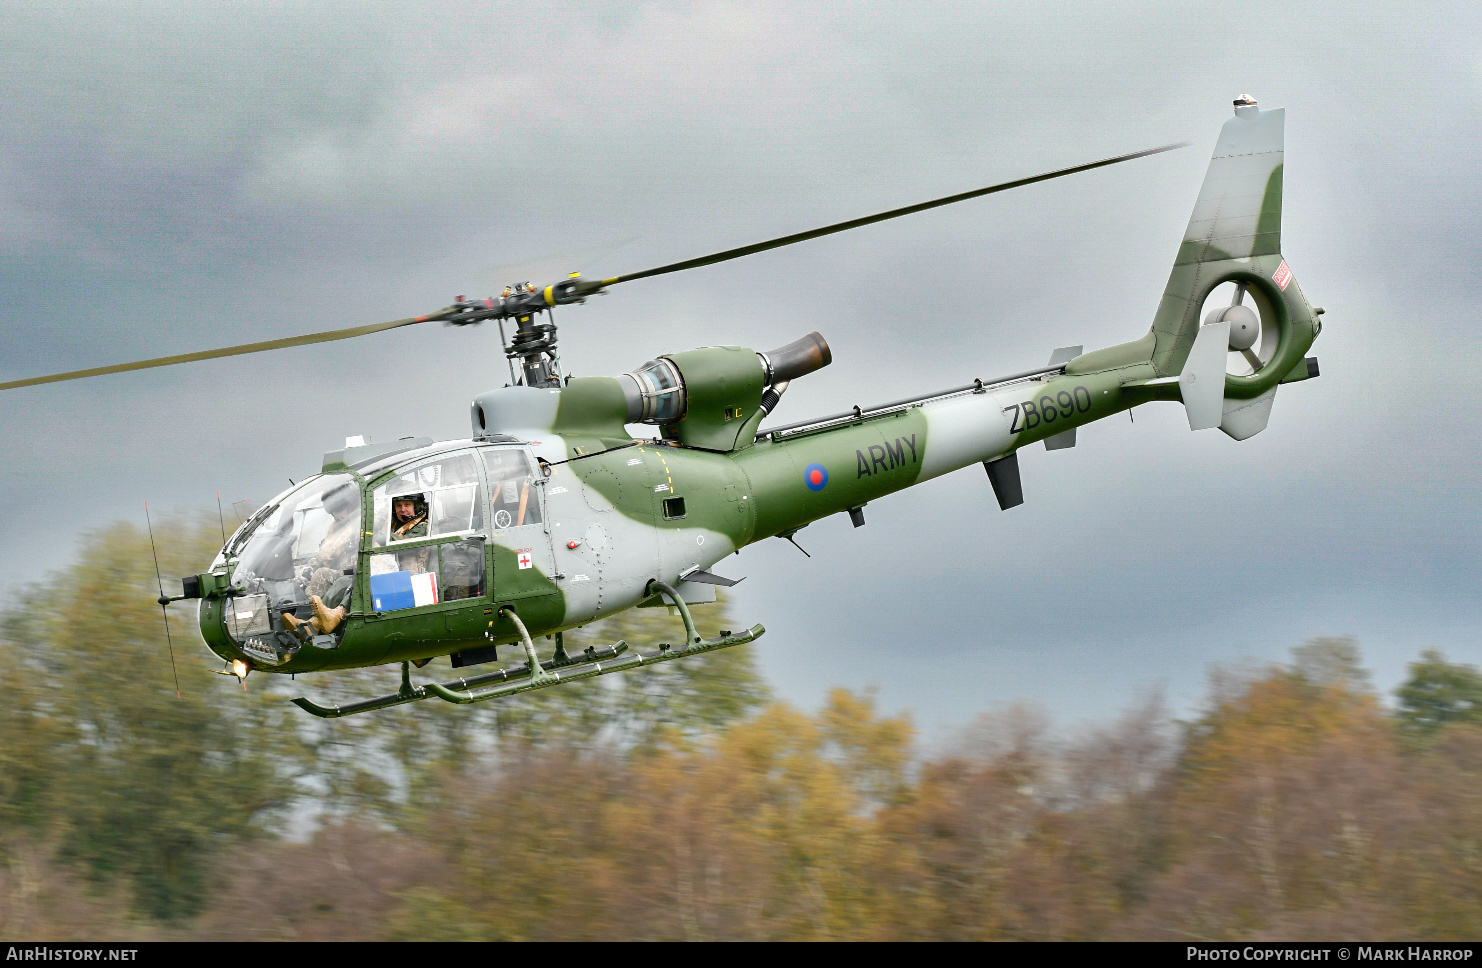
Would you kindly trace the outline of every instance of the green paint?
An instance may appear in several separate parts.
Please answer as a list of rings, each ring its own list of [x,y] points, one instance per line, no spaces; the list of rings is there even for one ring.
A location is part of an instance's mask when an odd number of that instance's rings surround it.
[[[730,487],[748,490],[746,479],[731,457],[652,442],[618,451],[572,461],[560,467],[612,504],[617,512],[657,530],[703,528],[726,535],[738,547],[746,543],[751,529],[750,501],[715,500]],[[665,518],[662,501],[677,497],[685,498],[686,516],[681,519]],[[627,462],[636,458],[641,462],[635,465]]]
[[[1066,373],[1070,375],[1099,372],[1148,363],[1152,360],[1157,341],[1155,333],[1151,331],[1140,339],[1083,354],[1070,362],[1066,368]]]
[[[1017,449],[1118,413],[1150,398],[1140,391],[1123,389],[1122,382],[1126,377],[1126,368],[1089,374],[1068,374],[1024,385],[1020,402],[1032,402],[1039,419],[1016,435],[1014,445]],[[1077,405],[1078,399],[1086,404],[1086,410]],[[1050,420],[1043,419],[1046,413],[1055,414]],[[1026,424],[1021,416],[1020,426]]]
[[[544,542],[547,549],[550,542],[548,534],[540,526],[526,526],[514,534],[496,531],[492,540],[486,543],[491,560],[494,594],[501,603],[561,594],[557,583],[534,567],[518,568],[518,555],[528,541],[533,552],[535,542]]]
[[[1276,166],[1269,177],[1262,204],[1252,248],[1252,256],[1279,255],[1280,251],[1284,164]]]
[[[735,459],[749,482],[756,521],[752,541],[796,530],[815,520],[859,506],[918,482],[928,443],[927,419],[921,409],[913,408],[826,430],[789,436],[775,442],[767,440],[739,454]],[[816,492],[808,487],[804,473],[811,464],[821,464],[828,472],[827,484]]]
[[[740,434],[758,410],[765,385],[765,370],[754,350],[738,346],[718,346],[665,355],[678,367],[683,378],[687,399],[686,416],[673,426],[671,436],[685,446],[723,452],[735,450],[744,439]]]
[[[584,450],[591,451],[627,444],[631,439],[625,427],[627,408],[626,399],[618,379],[610,377],[572,378],[560,393],[555,423],[552,430],[571,440],[591,439]]]

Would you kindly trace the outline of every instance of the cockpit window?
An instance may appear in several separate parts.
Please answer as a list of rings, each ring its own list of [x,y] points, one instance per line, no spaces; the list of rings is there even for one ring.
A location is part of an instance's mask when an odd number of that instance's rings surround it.
[[[501,531],[509,528],[542,523],[539,497],[532,485],[534,480],[530,460],[524,450],[512,448],[486,448],[482,452],[488,471],[491,491],[492,526]]]
[[[232,582],[250,594],[267,594],[272,604],[283,602],[305,603],[314,595],[339,600],[348,590],[359,546],[362,506],[359,486],[349,475],[323,475],[309,479],[278,498],[263,517],[243,541]]]
[[[472,451],[442,455],[405,469],[373,491],[373,547],[386,550],[370,557],[371,607],[378,612],[390,612],[485,596],[484,512],[480,466]],[[459,535],[461,540],[429,541],[425,539]]]
[[[374,490],[373,498],[374,514],[373,545],[379,548],[393,542],[482,530],[483,518],[478,467],[472,452],[464,452],[445,456],[410,468]]]

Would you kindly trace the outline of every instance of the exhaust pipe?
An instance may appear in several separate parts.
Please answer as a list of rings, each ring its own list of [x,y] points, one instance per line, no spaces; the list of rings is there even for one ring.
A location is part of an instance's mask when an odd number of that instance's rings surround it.
[[[823,337],[816,331],[772,351],[757,353],[767,371],[767,382],[770,387],[788,382],[827,366],[832,362],[831,350]]]

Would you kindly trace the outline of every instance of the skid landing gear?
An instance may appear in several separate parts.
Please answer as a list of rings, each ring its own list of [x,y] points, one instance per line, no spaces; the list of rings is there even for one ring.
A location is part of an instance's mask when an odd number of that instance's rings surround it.
[[[452,703],[463,704],[481,702],[708,652],[752,641],[766,632],[761,623],[739,633],[724,632],[713,640],[700,637],[685,601],[671,586],[657,580],[650,582],[648,592],[661,594],[677,608],[685,625],[686,643],[682,648],[661,645],[655,653],[630,652],[623,641],[599,649],[590,647],[576,655],[568,655],[561,643],[551,661],[539,662],[529,632],[513,609],[500,609],[517,627],[528,661],[523,665],[440,684],[413,685],[410,680],[410,663],[402,662],[402,684],[397,693],[343,705],[321,706],[302,696],[291,700],[299,707],[320,718],[336,718],[436,697]]]

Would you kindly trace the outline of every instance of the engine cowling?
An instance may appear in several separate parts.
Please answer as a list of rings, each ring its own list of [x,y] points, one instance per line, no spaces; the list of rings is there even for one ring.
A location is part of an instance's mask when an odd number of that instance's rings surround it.
[[[824,338],[816,332],[765,354],[737,346],[712,346],[663,356],[617,378],[628,402],[628,422],[660,425],[663,436],[697,448],[726,451],[737,448],[743,427],[754,425],[766,391],[772,388],[774,397],[787,382],[830,364],[832,354]]]

